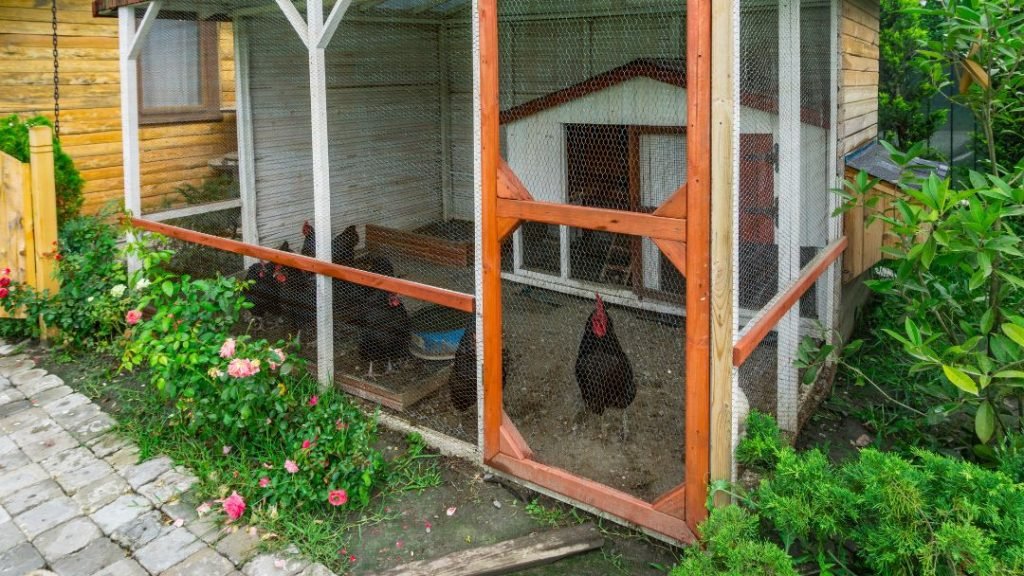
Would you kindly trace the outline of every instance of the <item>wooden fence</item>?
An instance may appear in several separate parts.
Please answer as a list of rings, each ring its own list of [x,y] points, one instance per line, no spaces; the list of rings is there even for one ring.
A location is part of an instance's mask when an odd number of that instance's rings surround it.
[[[24,283],[38,290],[56,291],[59,286],[54,276],[57,235],[57,220],[52,132],[49,126],[35,126],[30,129],[30,161],[24,163],[0,151],[0,269],[9,268],[13,282]],[[6,315],[0,309],[0,318]]]

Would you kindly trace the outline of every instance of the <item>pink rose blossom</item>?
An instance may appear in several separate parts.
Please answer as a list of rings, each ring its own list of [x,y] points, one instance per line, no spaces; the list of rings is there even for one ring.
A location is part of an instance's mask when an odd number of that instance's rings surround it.
[[[231,452],[233,447],[229,445],[225,445],[222,447],[222,451],[223,455],[227,455]]]
[[[211,504],[208,502],[204,502],[196,508],[196,512],[200,517],[203,516],[209,512],[211,508]]]
[[[229,364],[227,372],[231,376],[235,378],[244,378],[259,373],[260,369],[257,363],[248,359],[234,358]]]
[[[317,405],[319,401],[319,399],[317,395],[312,395],[308,401],[308,406],[313,407]]]
[[[261,488],[265,488],[269,485],[271,481],[270,481],[269,477],[261,477],[259,481],[259,485]]]
[[[268,361],[271,370],[275,370],[286,360],[286,356],[284,352],[279,348],[275,348],[270,351],[278,358],[278,362]]]
[[[295,462],[291,460],[286,460],[284,466],[285,469],[288,473],[293,474],[297,473],[299,469]]]
[[[329,493],[328,500],[331,505],[336,507],[345,504],[348,500],[347,492],[342,489],[340,490],[331,490]]]
[[[142,316],[142,312],[139,310],[130,310],[126,315],[125,320],[128,325],[135,325],[141,320]]]
[[[238,519],[244,514],[246,507],[244,499],[234,490],[231,495],[222,502],[222,505],[225,512],[232,521]]]
[[[312,444],[313,443],[309,440],[307,439],[303,441],[302,445],[302,449],[305,450],[311,448]]]
[[[6,288],[0,288],[0,299],[3,299],[9,296],[9,290]]]
[[[0,287],[6,287],[10,285],[11,281],[10,277],[4,276],[0,278]]]
[[[235,355],[236,347],[236,343],[235,339],[231,338],[227,338],[222,345],[219,352],[220,357],[226,359],[231,358]]]

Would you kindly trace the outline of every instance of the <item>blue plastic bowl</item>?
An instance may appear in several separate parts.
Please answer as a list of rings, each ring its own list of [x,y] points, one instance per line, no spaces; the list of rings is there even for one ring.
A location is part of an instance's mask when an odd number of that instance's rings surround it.
[[[465,331],[463,327],[455,330],[413,332],[410,347],[410,354],[425,360],[452,360]]]

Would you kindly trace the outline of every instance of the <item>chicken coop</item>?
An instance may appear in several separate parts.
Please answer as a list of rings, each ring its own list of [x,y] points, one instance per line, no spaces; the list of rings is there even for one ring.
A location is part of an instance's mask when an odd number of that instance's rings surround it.
[[[877,2],[870,0],[415,0],[96,0],[97,15],[119,17],[126,203],[138,228],[166,235],[179,245],[179,265],[190,274],[233,275],[250,280],[251,319],[243,328],[265,338],[298,338],[324,384],[339,386],[381,412],[387,425],[420,431],[430,441],[533,488],[674,542],[690,542],[705,509],[709,480],[736,477],[733,451],[748,409],[776,415],[783,429],[796,433],[827,380],[800,364],[801,350],[831,341],[840,304],[838,260],[845,246],[835,195],[844,154],[855,140],[870,138],[875,112],[840,110],[870,100],[872,68],[877,85]],[[210,75],[190,74],[223,39],[207,37],[230,28],[233,77],[237,129],[237,153],[230,157],[231,198],[193,203],[152,218],[140,209],[138,115],[147,105],[184,109],[202,105]]]

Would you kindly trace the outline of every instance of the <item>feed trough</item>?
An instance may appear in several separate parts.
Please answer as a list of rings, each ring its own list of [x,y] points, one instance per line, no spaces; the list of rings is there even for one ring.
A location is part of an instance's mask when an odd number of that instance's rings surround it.
[[[410,346],[410,353],[414,356],[424,360],[437,361],[452,360],[469,322],[473,321],[472,315],[459,311],[434,305],[419,309],[411,315],[412,335]]]

